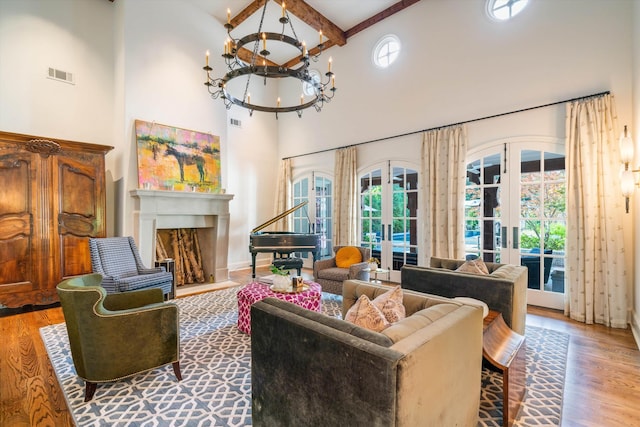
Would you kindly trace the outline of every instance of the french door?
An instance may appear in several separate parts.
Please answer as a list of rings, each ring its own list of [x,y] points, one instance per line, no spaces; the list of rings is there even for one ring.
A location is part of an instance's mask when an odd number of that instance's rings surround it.
[[[405,264],[417,265],[418,245],[418,173],[411,164],[389,161],[364,172],[360,176],[360,198],[361,202],[360,237],[360,246],[371,248],[372,256],[378,260],[380,268],[388,270],[390,280],[400,282],[400,268]]]
[[[529,304],[561,309],[564,303],[564,263],[566,222],[565,207],[565,162],[564,147],[562,143],[526,141],[502,144],[473,153],[468,156],[465,202],[465,245],[467,258],[477,256],[488,262],[519,264],[528,267],[528,284],[527,299]]]
[[[293,231],[299,233],[315,233],[320,234],[321,248],[319,259],[333,257],[332,231],[332,181],[329,177],[314,173],[310,177],[308,176],[295,181],[293,185],[293,206],[305,201],[309,201],[309,204],[293,212]],[[304,267],[313,268],[313,258],[311,253],[307,252],[295,253],[295,256],[303,259],[304,263]]]

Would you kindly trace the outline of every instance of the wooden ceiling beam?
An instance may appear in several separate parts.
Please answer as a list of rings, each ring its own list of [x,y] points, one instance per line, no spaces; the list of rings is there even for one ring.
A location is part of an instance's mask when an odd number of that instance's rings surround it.
[[[360,32],[387,18],[392,15],[399,12],[412,5],[420,1],[421,0],[401,0],[388,8],[371,17],[349,29],[345,31],[345,35],[346,39],[347,39]]]
[[[312,7],[302,0],[285,0],[285,5],[288,12],[294,15],[298,18],[317,31],[322,31],[324,36],[330,40],[335,45],[342,46],[346,44],[347,39],[343,30],[333,23]],[[281,4],[281,0],[274,0],[276,3]]]
[[[262,8],[267,0],[255,0],[251,3],[240,12],[236,15],[231,18],[230,22],[235,28],[239,25],[261,8]]]
[[[416,3],[421,0],[403,0],[399,1],[388,8],[365,20],[345,32],[303,0],[285,0],[285,5],[288,12],[318,31],[322,30],[323,36],[327,39],[324,43],[324,49],[334,46],[342,46],[347,43],[347,39]],[[254,0],[240,12],[229,20],[234,27],[239,25],[265,5],[266,0]],[[243,48],[238,53],[238,58],[247,63],[251,63],[253,52]],[[281,65],[290,68],[301,62],[302,56],[297,56]],[[312,46],[309,50],[310,56],[319,53],[319,49]],[[279,65],[268,60],[267,65]],[[283,0],[272,0],[280,5]],[[263,60],[262,56],[259,61]]]

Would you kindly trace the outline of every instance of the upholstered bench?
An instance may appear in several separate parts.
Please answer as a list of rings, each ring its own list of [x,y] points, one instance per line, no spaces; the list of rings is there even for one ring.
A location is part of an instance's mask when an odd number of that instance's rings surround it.
[[[287,270],[296,269],[299,277],[301,274],[301,270],[303,265],[303,261],[301,258],[291,257],[285,257],[281,258],[275,258],[273,261],[273,265],[278,268]]]

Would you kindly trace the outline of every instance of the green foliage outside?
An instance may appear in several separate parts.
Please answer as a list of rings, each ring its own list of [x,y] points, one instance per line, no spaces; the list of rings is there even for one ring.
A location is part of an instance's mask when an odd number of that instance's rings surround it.
[[[373,185],[362,195],[365,208],[362,212],[362,241],[375,243],[375,234],[381,234],[382,200],[382,187],[378,185]],[[395,183],[393,189],[393,219],[392,233],[401,233],[405,232],[405,221],[401,218],[409,215],[406,205],[404,189]]]

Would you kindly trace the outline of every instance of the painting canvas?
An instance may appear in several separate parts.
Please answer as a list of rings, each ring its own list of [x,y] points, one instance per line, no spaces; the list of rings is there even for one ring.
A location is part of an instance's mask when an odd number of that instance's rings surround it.
[[[220,144],[219,137],[211,134],[173,127],[145,121],[135,120],[138,166],[138,183],[140,188],[160,190],[211,192],[220,193],[221,170],[220,165]]]

